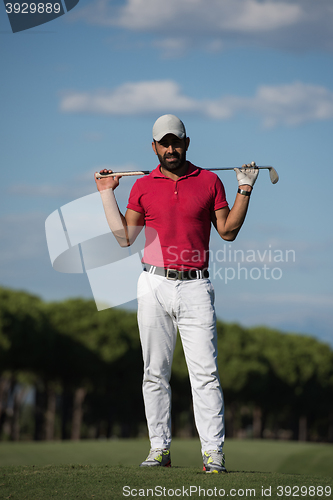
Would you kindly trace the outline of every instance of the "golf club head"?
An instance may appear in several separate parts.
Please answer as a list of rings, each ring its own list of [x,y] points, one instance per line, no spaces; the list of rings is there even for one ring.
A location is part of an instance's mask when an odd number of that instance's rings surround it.
[[[277,171],[272,167],[269,167],[269,173],[270,179],[273,184],[276,184],[278,182],[279,178]]]

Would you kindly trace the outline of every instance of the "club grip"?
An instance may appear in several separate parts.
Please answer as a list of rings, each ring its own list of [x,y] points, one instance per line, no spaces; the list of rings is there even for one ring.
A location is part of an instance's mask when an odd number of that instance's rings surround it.
[[[102,174],[96,172],[95,177],[98,178],[110,177],[123,176],[131,176],[146,175],[150,173],[149,171],[128,171],[124,172],[115,172]]]

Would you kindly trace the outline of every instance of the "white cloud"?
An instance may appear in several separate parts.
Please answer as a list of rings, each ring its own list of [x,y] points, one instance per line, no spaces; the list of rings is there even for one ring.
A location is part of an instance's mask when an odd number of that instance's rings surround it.
[[[93,170],[90,174],[90,182],[80,178],[76,179],[75,185],[73,188],[73,183],[61,184],[58,185],[45,183],[43,184],[16,184],[9,187],[7,191],[10,195],[15,196],[31,198],[51,198],[70,199],[73,197],[80,197],[89,194],[94,187],[93,182]]]
[[[256,94],[251,97],[228,95],[215,99],[207,99],[199,100],[185,95],[179,85],[171,80],[160,80],[125,83],[112,90],[104,90],[89,92],[69,92],[63,95],[60,105],[61,112],[118,115],[142,115],[164,113],[167,102],[169,112],[180,113],[191,113],[218,120],[226,120],[244,113],[248,114],[252,117],[259,117],[265,127],[271,127],[279,125],[297,126],[305,122],[333,119],[333,92],[325,87],[298,82],[282,85],[273,86],[263,85],[258,88]]]
[[[225,42],[232,45],[261,45],[280,48],[302,50],[319,47],[329,50],[333,50],[333,39],[332,30],[333,12],[331,0],[321,0],[317,2],[310,0],[169,0],[125,0],[122,5],[115,6],[111,0],[97,0],[83,8],[76,9],[71,19],[83,19],[90,24],[120,28],[128,32],[149,33],[156,37],[162,44],[180,36],[187,38],[186,47],[197,48],[201,43],[204,48],[208,48],[212,40],[220,39],[222,48]],[[172,48],[177,55],[178,47],[176,43]],[[158,46],[158,42],[152,45]]]
[[[325,120],[333,118],[333,92],[324,87],[316,85],[305,84],[301,82],[293,82],[295,83],[273,86],[263,85],[258,88],[256,93],[253,97],[245,98],[238,96],[225,96],[218,100],[214,100],[208,104],[207,111],[208,115],[217,119],[224,119],[235,115],[241,112],[245,112],[251,115],[256,115],[260,117],[266,127],[272,127],[281,124],[292,126],[311,121]]]
[[[48,184],[16,184],[8,188],[8,194],[16,196],[24,196],[36,198],[37,197],[55,198],[67,196],[73,193],[72,186]]]
[[[298,1],[290,2],[280,0],[270,1],[246,0],[181,0],[167,0],[127,0],[121,7],[115,8],[109,0],[98,0],[85,9],[81,9],[81,17],[85,17],[91,23],[121,27],[128,30],[170,33],[175,33],[180,29],[190,32],[204,33],[208,32],[218,32],[222,30],[248,32],[258,31],[264,32],[282,27],[293,25],[303,18],[303,9]]]
[[[98,172],[103,169],[109,169],[115,172],[129,171],[134,170],[141,170],[141,167],[132,163],[125,163],[120,165],[110,164],[101,164],[93,166],[88,172],[82,172],[74,178],[67,179],[67,182],[63,184],[14,184],[7,189],[8,195],[31,198],[57,198],[65,200],[71,200],[85,196],[95,191],[94,172]],[[118,201],[124,205],[127,200],[127,195],[121,191],[117,195]],[[133,183],[136,178],[138,177],[133,177]],[[127,181],[127,186],[130,184]]]
[[[162,54],[164,58],[172,58],[176,56],[181,57],[187,52],[190,47],[190,40],[186,37],[179,37],[176,36],[172,37],[168,37],[155,40],[152,45],[162,50]]]
[[[165,102],[172,103],[171,107],[178,111],[192,111],[199,105],[196,101],[182,94],[177,83],[170,80],[162,80],[158,81],[145,81],[133,83],[125,83],[112,91],[102,90],[91,93],[78,93],[74,92],[68,93],[62,98],[61,105],[61,110],[65,112],[79,112],[103,114],[118,115],[134,115],[161,112],[165,109]]]
[[[312,85],[296,82],[296,83],[278,86],[261,86],[258,90],[256,97],[249,103],[249,108],[255,110],[264,117],[265,124],[268,126],[273,126],[279,123],[284,123],[288,125],[297,125],[304,122],[329,119],[333,119],[333,92],[321,86]]]
[[[227,3],[230,11],[230,18],[223,19],[221,23],[221,28],[228,29],[233,29],[236,31],[252,32],[254,33],[258,31],[262,32],[266,32],[288,26],[294,25],[302,19],[303,15],[302,10],[300,5],[279,1],[260,2],[253,0],[245,0],[242,2],[235,2],[231,0]],[[238,10],[235,9],[234,4],[238,4]]]

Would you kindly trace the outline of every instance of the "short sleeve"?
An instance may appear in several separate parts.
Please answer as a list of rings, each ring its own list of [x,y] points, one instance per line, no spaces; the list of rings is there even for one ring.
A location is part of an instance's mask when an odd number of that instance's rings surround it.
[[[226,196],[224,186],[222,182],[218,176],[216,176],[216,179],[214,188],[214,192],[213,209],[214,211],[218,210],[222,208],[228,207],[228,203],[226,199]]]
[[[141,204],[141,198],[142,194],[140,192],[138,184],[138,181],[136,181],[131,190],[127,206],[127,208],[137,212],[143,214],[145,213],[144,209]]]

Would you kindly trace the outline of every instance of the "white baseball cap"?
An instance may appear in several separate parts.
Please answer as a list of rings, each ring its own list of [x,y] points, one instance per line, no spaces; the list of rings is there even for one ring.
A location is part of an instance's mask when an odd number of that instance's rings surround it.
[[[158,118],[154,124],[153,129],[153,139],[158,142],[162,139],[165,135],[170,134],[176,135],[178,138],[182,139],[186,137],[186,132],[185,127],[183,123],[179,118],[174,115],[170,114],[166,114]]]

